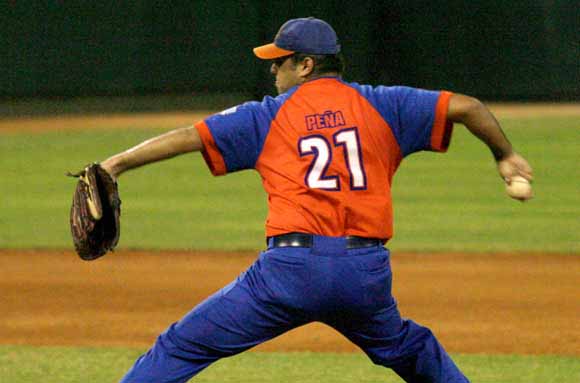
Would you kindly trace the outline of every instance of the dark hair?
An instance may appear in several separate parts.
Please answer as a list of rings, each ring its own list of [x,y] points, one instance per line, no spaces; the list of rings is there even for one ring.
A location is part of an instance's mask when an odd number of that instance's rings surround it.
[[[338,73],[340,76],[344,72],[345,66],[343,55],[340,53],[333,55],[323,55],[300,53],[296,53],[291,56],[294,65],[296,65],[307,57],[313,58],[314,62],[314,69],[312,74],[317,75],[323,75],[327,73]]]

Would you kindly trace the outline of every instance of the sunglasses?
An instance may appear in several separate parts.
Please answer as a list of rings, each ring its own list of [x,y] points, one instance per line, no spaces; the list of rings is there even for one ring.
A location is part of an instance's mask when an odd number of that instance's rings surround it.
[[[277,67],[281,67],[284,63],[287,60],[294,56],[294,54],[291,54],[291,55],[280,57],[272,60],[272,63],[276,65]]]

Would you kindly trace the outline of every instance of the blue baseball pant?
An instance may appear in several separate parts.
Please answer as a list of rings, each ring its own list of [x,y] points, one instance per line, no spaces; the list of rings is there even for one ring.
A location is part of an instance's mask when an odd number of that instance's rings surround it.
[[[406,382],[434,382],[457,383],[468,382],[433,335],[430,330],[400,316],[394,299],[391,294],[392,277],[388,250],[381,246],[347,250],[345,238],[314,236],[312,248],[270,248],[261,254],[255,263],[235,280],[197,306],[183,318],[172,325],[159,336],[153,348],[139,358],[121,382],[142,383],[185,382],[218,359],[237,354],[299,326],[315,321],[324,323],[334,328],[362,349],[375,364],[391,368]]]

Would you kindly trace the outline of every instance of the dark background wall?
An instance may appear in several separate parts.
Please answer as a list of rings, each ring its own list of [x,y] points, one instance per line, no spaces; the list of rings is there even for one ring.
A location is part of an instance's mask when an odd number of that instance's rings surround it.
[[[296,5],[291,2],[249,1],[201,1],[175,2],[142,0],[138,1],[104,2],[75,1],[67,2],[10,2],[2,6],[0,17],[0,99],[59,97],[239,93],[256,99],[273,92],[268,64],[259,61],[252,55],[251,48],[271,41],[280,25],[289,18],[311,16],[323,18],[332,24],[338,32],[348,64],[346,80],[376,84],[401,84],[434,89],[448,89],[473,95],[489,100],[580,100],[580,9],[577,0],[509,1],[504,0],[468,1],[451,0],[443,2],[399,0],[387,1],[318,1]]]

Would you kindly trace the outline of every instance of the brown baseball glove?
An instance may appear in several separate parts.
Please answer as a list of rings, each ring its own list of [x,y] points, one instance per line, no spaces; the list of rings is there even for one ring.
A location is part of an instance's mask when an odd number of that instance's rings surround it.
[[[102,168],[97,162],[75,174],[67,173],[70,176],[79,178],[74,194],[70,214],[70,226],[75,249],[82,260],[94,260],[113,250],[118,242],[120,234],[120,207],[121,203],[116,182],[107,171]]]

